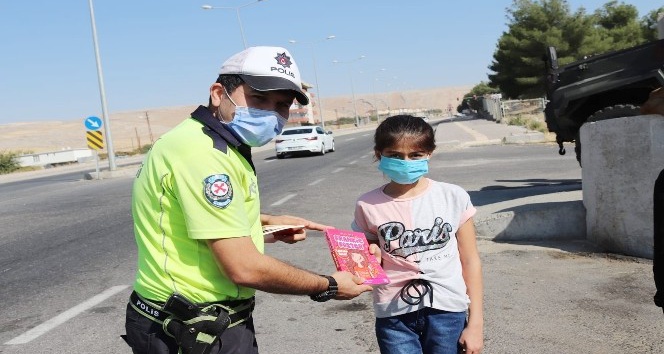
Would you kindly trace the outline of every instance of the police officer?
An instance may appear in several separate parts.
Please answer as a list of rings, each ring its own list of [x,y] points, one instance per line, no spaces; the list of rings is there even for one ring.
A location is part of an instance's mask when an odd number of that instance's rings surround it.
[[[222,353],[258,353],[252,314],[255,290],[282,294],[309,295],[317,301],[350,299],[372,289],[359,278],[347,272],[337,272],[329,276],[322,276],[292,266],[264,254],[263,225],[304,225],[277,233],[276,240],[292,243],[306,238],[306,230],[324,230],[326,226],[297,217],[260,214],[259,191],[250,148],[266,144],[278,134],[286,122],[293,99],[306,106],[309,100],[303,91],[297,65],[287,49],[276,47],[251,47],[224,61],[217,81],[211,85],[208,107],[200,106],[188,118],[156,141],[137,174],[132,193],[132,210],[138,254],[138,266],[133,292],[127,307],[125,339],[135,353]]]

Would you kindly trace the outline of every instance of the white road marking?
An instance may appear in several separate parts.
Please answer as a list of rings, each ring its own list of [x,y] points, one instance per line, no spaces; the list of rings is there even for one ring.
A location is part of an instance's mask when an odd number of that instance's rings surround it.
[[[323,181],[325,179],[319,179],[317,180],[316,180],[308,184],[309,186],[313,186]]]
[[[365,137],[368,136],[372,136],[372,134],[365,134],[361,136]]]
[[[343,167],[339,167],[341,168],[338,168],[332,171],[332,173],[337,173],[345,169]]]
[[[345,141],[350,141],[356,139],[354,138],[349,138]]]
[[[280,200],[270,205],[273,206],[277,206],[282,204],[296,196],[298,194],[289,194]]]
[[[102,302],[108,298],[128,288],[130,285],[122,285],[112,287],[97,295],[65,311],[41,324],[14,338],[3,344],[8,345],[25,344],[44,334],[49,331],[62,324],[70,319]]]
[[[350,164],[353,165],[351,164],[356,164],[357,162],[357,160],[354,160],[348,163]]]

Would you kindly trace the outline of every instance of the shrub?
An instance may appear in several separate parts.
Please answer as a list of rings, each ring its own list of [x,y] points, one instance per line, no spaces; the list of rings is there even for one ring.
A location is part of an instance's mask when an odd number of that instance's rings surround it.
[[[510,125],[524,126],[526,125],[526,121],[521,114],[516,116],[512,117],[508,120],[507,124]]]
[[[525,127],[530,130],[537,131],[544,133],[548,132],[546,125],[540,120],[534,117],[527,117],[520,114],[509,118],[507,122],[508,125],[516,125]]]
[[[13,172],[20,169],[20,165],[17,159],[18,154],[13,152],[0,152],[0,174],[5,174]]]

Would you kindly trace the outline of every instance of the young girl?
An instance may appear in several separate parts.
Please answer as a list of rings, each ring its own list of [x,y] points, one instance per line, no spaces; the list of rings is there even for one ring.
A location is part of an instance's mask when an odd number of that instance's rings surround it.
[[[483,289],[481,267],[472,217],[476,211],[467,192],[458,186],[422,177],[428,172],[428,162],[435,148],[434,132],[431,126],[421,118],[408,115],[390,116],[377,127],[374,138],[375,158],[379,161],[378,168],[391,182],[361,196],[356,203],[355,216],[352,228],[365,234],[370,243],[377,243],[382,251],[382,265],[392,283],[374,288],[373,295],[377,338],[381,353],[456,353],[463,349],[467,353],[480,353],[483,346]]]

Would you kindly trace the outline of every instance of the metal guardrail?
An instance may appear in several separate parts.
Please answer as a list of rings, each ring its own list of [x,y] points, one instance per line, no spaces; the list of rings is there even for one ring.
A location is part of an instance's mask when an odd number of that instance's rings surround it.
[[[546,100],[543,98],[520,100],[502,100],[499,95],[488,95],[481,98],[483,108],[486,114],[490,115],[496,122],[502,122],[506,117],[524,114],[537,114],[542,113],[546,104]]]

